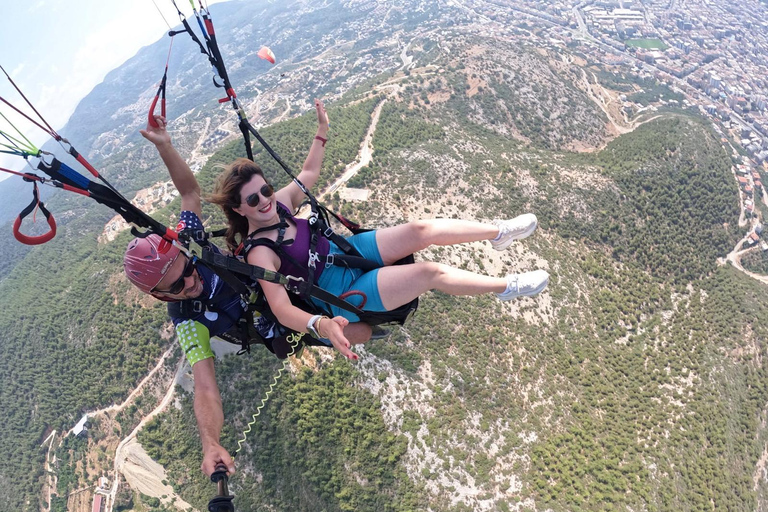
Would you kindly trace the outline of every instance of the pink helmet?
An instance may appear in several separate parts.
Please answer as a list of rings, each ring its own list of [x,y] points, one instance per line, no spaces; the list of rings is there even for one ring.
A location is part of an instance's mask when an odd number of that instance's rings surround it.
[[[143,292],[149,293],[162,279],[180,254],[180,250],[174,245],[165,253],[160,253],[158,247],[162,240],[160,236],[153,234],[143,238],[136,238],[129,243],[124,256],[124,270],[128,279]]]

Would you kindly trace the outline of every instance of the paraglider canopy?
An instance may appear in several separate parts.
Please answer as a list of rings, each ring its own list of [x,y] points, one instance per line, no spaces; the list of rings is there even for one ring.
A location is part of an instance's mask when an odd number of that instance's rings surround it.
[[[273,64],[275,64],[275,57],[273,53],[270,48],[264,46],[259,50],[258,55],[261,59],[266,60]]]

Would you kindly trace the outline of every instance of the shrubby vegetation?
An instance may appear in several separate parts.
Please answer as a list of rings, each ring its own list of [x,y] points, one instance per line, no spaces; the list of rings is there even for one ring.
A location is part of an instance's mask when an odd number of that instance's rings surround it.
[[[405,450],[406,440],[387,431],[379,414],[380,406],[369,393],[355,386],[356,372],[344,361],[338,360],[318,372],[303,367],[296,377],[286,376],[280,380],[268,405],[262,412],[236,460],[240,471],[230,482],[239,509],[254,510],[267,503],[279,510],[411,510],[419,507],[421,499],[398,463]],[[201,447],[195,431],[195,420],[191,412],[191,395],[184,394],[184,409],[171,411],[142,430],[138,439],[153,458],[168,468],[175,487],[200,510],[212,496],[210,487],[200,472],[188,470],[199,463]],[[230,356],[218,365],[217,374],[224,398],[226,424],[223,441],[232,454],[237,448],[237,442],[281,363],[263,349],[247,357]],[[246,469],[252,466],[257,475]]]
[[[19,498],[35,495],[39,479],[42,475],[44,450],[38,446],[51,429],[64,430],[71,428],[87,408],[119,400],[154,365],[164,343],[158,332],[165,319],[161,305],[148,309],[124,299],[128,290],[127,281],[116,283],[110,279],[121,266],[122,251],[128,241],[125,235],[109,246],[99,247],[96,242],[97,233],[92,230],[75,237],[63,230],[63,234],[50,242],[33,250],[0,284],[0,292],[7,298],[0,313],[0,327],[4,333],[0,351],[0,406],[4,419],[0,427],[0,451],[8,456],[0,464],[0,474],[14,474]],[[11,503],[14,510],[36,510],[36,505]]]
[[[314,350],[281,379],[237,459],[238,471],[230,483],[242,510],[473,510],[474,500],[491,500],[502,511],[530,498],[539,510],[752,510],[766,485],[753,486],[752,476],[768,436],[763,425],[768,394],[765,351],[768,290],[731,267],[715,264],[744,233],[738,228],[738,198],[727,155],[703,123],[693,118],[668,115],[618,139],[596,154],[579,155],[552,151],[533,136],[531,145],[513,140],[475,112],[503,99],[510,112],[522,112],[526,103],[509,92],[511,77],[494,74],[470,103],[465,99],[467,71],[457,65],[443,73],[440,83],[411,81],[401,103],[387,100],[376,134],[374,162],[353,182],[373,192],[367,203],[333,201],[343,212],[378,227],[418,216],[507,217],[526,210],[538,214],[541,232],[496,259],[494,269],[500,273],[546,267],[552,276],[549,290],[539,299],[502,305],[492,297],[463,298],[427,293],[414,320],[385,340],[367,343],[362,365],[322,358]],[[53,428],[71,427],[84,409],[118,400],[154,363],[165,344],[158,334],[165,320],[162,306],[140,307],[125,282],[115,278],[128,234],[105,246],[96,245],[92,217],[66,222],[62,238],[34,250],[0,284],[7,305],[0,311],[0,326],[6,334],[0,348],[0,406],[7,419],[0,427],[0,480],[13,476],[12,510],[38,510],[38,504],[20,497],[34,495],[42,475],[42,439]],[[215,491],[199,471],[200,451],[190,396],[180,391],[181,410],[173,407],[142,430],[140,440],[151,455],[169,470],[169,481],[185,500],[202,509]],[[280,364],[266,350],[224,359],[217,367],[227,418],[222,440],[231,451]],[[353,160],[379,97],[330,112],[333,129],[326,160],[328,181]],[[299,169],[314,132],[314,116],[310,115],[262,130],[266,138],[295,171]],[[491,272],[487,256],[476,244],[428,251],[418,257],[457,262],[463,268]],[[59,495],[83,478],[79,441],[69,440],[60,452]],[[212,158],[198,175],[207,193],[218,171],[214,165],[245,153],[239,140]],[[258,158],[278,186],[287,180],[262,152]],[[422,92],[450,91],[448,100],[424,102]],[[223,222],[213,207],[205,206],[213,226]],[[164,219],[179,207],[177,202],[156,215]],[[138,410],[122,419],[128,425],[135,421]],[[93,210],[74,201],[75,212]],[[381,412],[400,408],[393,420]],[[53,511],[64,506],[56,496]]]
[[[741,260],[742,266],[746,269],[753,272],[761,274],[768,274],[768,256],[765,251],[758,249],[741,256]]]
[[[8,300],[0,313],[0,327],[5,334],[0,349],[0,405],[5,421],[0,424],[0,451],[8,455],[0,465],[0,474],[14,474],[15,499],[35,495],[43,470],[44,449],[37,447],[51,429],[63,430],[72,427],[85,410],[120,400],[154,364],[167,341],[161,338],[160,329],[167,320],[164,306],[158,302],[148,309],[140,304],[125,279],[115,279],[121,272],[123,251],[131,236],[126,231],[112,243],[101,246],[95,240],[111,212],[82,198],[58,194],[53,211],[73,210],[78,216],[58,216],[59,234],[53,241],[31,250],[27,258],[17,264],[0,283],[0,290]],[[330,161],[352,161],[367,128],[376,99],[345,109],[330,109],[329,114],[335,123],[327,154]],[[312,113],[274,129],[265,129],[264,135],[298,173],[314,134],[316,119]],[[233,155],[246,156],[240,142],[231,144],[217,161],[230,161]],[[212,161],[200,174],[202,184],[209,192],[216,170]],[[126,412],[117,419],[126,426],[135,424],[139,408]],[[178,200],[154,215],[166,220],[180,208]],[[278,183],[288,183],[281,169],[268,169]],[[20,501],[10,503],[17,510],[37,509],[32,501],[25,505]],[[206,206],[206,213],[218,216],[217,208]],[[84,483],[84,474],[80,472],[79,483]]]
[[[653,84],[645,85],[644,84],[642,92],[634,93],[628,96],[628,100],[645,106],[662,100],[666,101],[673,100],[681,103],[684,98],[683,94],[672,91],[668,86],[655,82],[651,83]]]
[[[708,134],[703,126],[689,118],[676,117],[644,124],[629,137],[619,137],[594,158],[575,159],[574,163],[599,166],[605,175],[613,180],[615,188],[596,192],[587,190],[583,192],[592,204],[590,210],[591,223],[579,218],[580,212],[567,208],[559,212],[550,206],[548,220],[567,238],[584,237],[609,247],[615,258],[638,265],[652,275],[682,283],[698,278],[714,270],[717,257],[726,254],[743,234],[734,221],[739,215],[738,190],[730,172],[730,160],[715,138]]]

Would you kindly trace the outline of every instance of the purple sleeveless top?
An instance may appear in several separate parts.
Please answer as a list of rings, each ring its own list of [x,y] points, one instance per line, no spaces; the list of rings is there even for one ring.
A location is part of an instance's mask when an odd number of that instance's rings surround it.
[[[294,242],[288,245],[284,244],[280,247],[302,266],[298,267],[290,261],[279,254],[281,261],[279,272],[284,275],[308,278],[309,248],[311,234],[309,224],[307,220],[299,218],[295,218],[285,206],[281,203],[277,203],[279,208],[281,208],[285,214],[286,220],[290,218],[296,226],[297,230]],[[317,263],[314,278],[315,282],[322,273],[325,266],[325,257],[329,254],[330,248],[330,244],[328,240],[321,235],[318,239],[316,250],[322,261]]]

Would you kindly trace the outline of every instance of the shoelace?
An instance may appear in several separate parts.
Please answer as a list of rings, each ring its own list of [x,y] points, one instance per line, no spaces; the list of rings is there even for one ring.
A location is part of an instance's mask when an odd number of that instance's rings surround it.
[[[507,291],[512,291],[512,287],[514,283],[514,293],[519,293],[519,275],[515,274],[508,278],[508,283],[506,292]]]

